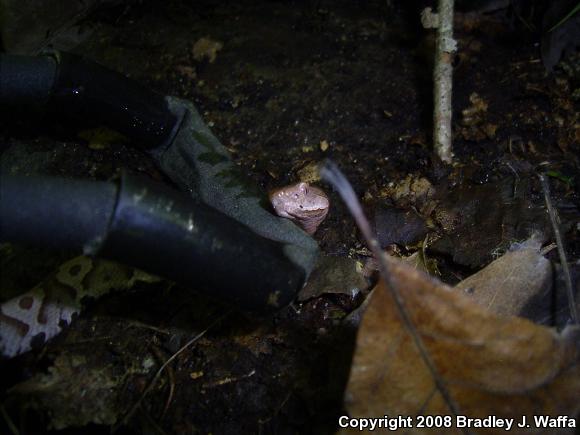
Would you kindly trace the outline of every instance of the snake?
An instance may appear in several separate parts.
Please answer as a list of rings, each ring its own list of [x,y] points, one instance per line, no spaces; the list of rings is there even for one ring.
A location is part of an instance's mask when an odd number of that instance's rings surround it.
[[[0,357],[11,358],[33,349],[43,346],[46,342],[62,332],[86,306],[88,302],[98,298],[112,291],[127,291],[139,282],[150,283],[160,282],[160,278],[134,268],[102,259],[83,256],[78,256],[61,265],[54,273],[28,291],[0,304]],[[322,190],[304,183],[297,183],[271,192],[270,198],[274,211],[278,215],[292,220],[309,234],[313,234],[328,213],[329,201]]]
[[[39,347],[58,334],[73,321],[90,300],[96,299],[114,290],[128,290],[139,282],[153,283],[160,281],[160,278],[130,267],[102,259],[96,259],[85,256],[78,256],[61,265],[54,273],[25,293],[6,301],[0,305],[0,355],[5,358],[10,358]]]

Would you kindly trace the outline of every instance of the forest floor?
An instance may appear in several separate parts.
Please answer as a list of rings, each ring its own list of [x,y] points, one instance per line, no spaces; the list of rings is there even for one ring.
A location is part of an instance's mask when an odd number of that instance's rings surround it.
[[[422,249],[443,282],[453,285],[485,266],[507,248],[539,231],[545,245],[553,239],[537,173],[548,173],[553,203],[561,212],[565,243],[574,278],[580,275],[580,127],[577,77],[566,64],[547,74],[539,57],[538,38],[499,13],[487,15],[457,14],[458,55],[454,67],[454,164],[446,167],[434,158],[431,147],[433,38],[414,17],[380,2],[215,1],[187,2],[170,0],[118,7],[91,18],[92,35],[73,50],[159,92],[191,100],[246,175],[264,192],[305,178],[326,189],[331,201],[331,212],[315,235],[324,256],[364,262],[370,254],[345,206],[328,185],[316,180],[309,169],[329,157],[338,164],[354,186],[386,247],[395,243],[403,256]],[[238,313],[200,297],[186,287],[164,283],[140,285],[130,293],[106,296],[81,315],[68,331],[41,350],[2,364],[3,391],[57,363],[60,378],[76,379],[76,384],[54,382],[26,404],[36,404],[16,418],[22,433],[78,433],[75,425],[90,423],[82,433],[108,433],[112,421],[119,421],[140,398],[158,367],[186,341],[207,328],[207,333],[165,371],[120,433],[332,433],[342,409],[342,397],[356,335],[341,322],[364,298],[343,293],[315,295],[267,318]],[[19,135],[17,129],[2,137],[2,164],[46,174],[108,181],[123,169],[163,179],[149,157],[125,144],[99,144],[85,134],[70,134],[68,129],[38,128]],[[3,282],[24,289],[31,288],[71,255],[12,246],[8,259],[3,250]],[[408,229],[406,218],[387,212],[393,208],[410,211],[424,223]],[[202,37],[207,39],[205,51],[193,48]],[[559,263],[556,249],[547,258]]]

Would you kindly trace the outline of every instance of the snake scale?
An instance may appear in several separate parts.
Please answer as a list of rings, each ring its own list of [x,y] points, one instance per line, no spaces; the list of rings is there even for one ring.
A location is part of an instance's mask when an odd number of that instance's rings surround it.
[[[56,272],[27,292],[0,304],[0,355],[9,358],[40,346],[63,330],[83,308],[87,301],[98,298],[113,290],[128,290],[138,282],[154,283],[161,279],[139,270],[104,260],[80,256],[72,259],[61,265]]]

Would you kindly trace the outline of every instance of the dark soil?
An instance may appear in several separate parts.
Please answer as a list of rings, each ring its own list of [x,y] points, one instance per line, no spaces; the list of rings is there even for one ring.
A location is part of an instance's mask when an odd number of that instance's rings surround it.
[[[539,59],[538,36],[500,13],[468,18],[456,24],[459,51],[454,74],[455,164],[447,168],[434,157],[431,148],[431,101],[432,39],[406,9],[386,6],[395,2],[299,1],[143,1],[103,11],[90,22],[98,30],[74,51],[137,80],[158,92],[190,99],[242,169],[264,191],[296,181],[298,170],[331,157],[344,171],[370,212],[384,203],[383,189],[407,177],[425,177],[441,192],[451,192],[458,186],[503,185],[526,179],[525,200],[541,208],[542,193],[535,173],[552,170],[551,186],[555,204],[566,209],[564,237],[571,264],[580,260],[579,198],[580,186],[580,135],[578,101],[572,98],[579,79],[560,67],[548,75]],[[87,371],[109,367],[116,382],[103,392],[97,404],[86,398],[81,408],[105,408],[122,418],[141,397],[159,366],[186,342],[208,327],[207,333],[168,367],[119,433],[333,433],[342,404],[342,390],[347,379],[355,332],[339,322],[362,301],[342,295],[326,295],[289,307],[274,316],[264,318],[236,312],[200,298],[190,289],[165,284],[142,286],[129,294],[107,296],[82,315],[67,332],[41,350],[2,364],[2,385],[4,389],[47,369],[58,355],[84,355]],[[17,124],[2,136],[3,170],[20,164],[22,172],[108,180],[123,168],[164,180],[150,159],[125,143],[96,150],[66,127],[39,122],[33,130]],[[444,280],[452,284],[491,260],[489,249],[523,235],[515,230],[511,236],[498,235],[484,253],[471,254],[481,246],[475,233],[460,225],[459,237],[443,243],[433,252]],[[330,192],[332,211],[315,236],[326,255],[360,257],[366,250],[353,221],[335,192]],[[44,401],[79,401],[79,392],[74,389],[41,399],[5,402],[5,406],[23,434],[110,433],[109,424],[49,431]],[[20,249],[13,253],[20,261],[2,260],[11,285],[29,289],[61,261],[65,255]],[[224,43],[214,62],[194,60],[192,47],[202,36]],[[472,105],[471,94],[476,93],[489,105],[475,128],[462,123],[462,111]],[[138,370],[147,360],[155,367],[150,371]],[[499,235],[496,225],[481,231]],[[59,412],[85,412],[72,407]],[[321,150],[321,141],[328,142],[328,150]],[[431,216],[431,229],[440,224]],[[524,216],[520,205],[514,213]],[[37,406],[20,412],[32,402]]]

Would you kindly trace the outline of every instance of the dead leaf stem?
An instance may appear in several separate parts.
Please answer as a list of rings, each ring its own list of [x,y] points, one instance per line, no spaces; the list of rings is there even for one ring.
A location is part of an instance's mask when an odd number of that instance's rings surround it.
[[[169,391],[163,411],[161,415],[160,420],[164,418],[171,404],[173,397],[175,389],[175,377],[174,372],[171,366],[167,366],[166,371],[169,387]],[[161,350],[157,346],[153,346],[152,349],[153,352],[160,362],[164,360],[164,356]]]
[[[579,321],[577,309],[574,295],[571,277],[563,242],[558,224],[559,220],[557,210],[553,207],[550,196],[550,189],[548,179],[542,174],[538,174],[542,187],[545,201],[547,209],[556,240],[556,243],[565,280],[569,309],[571,318],[574,324],[578,325]]]
[[[336,189],[348,208],[378,262],[379,271],[386,287],[392,296],[405,327],[411,336],[422,358],[430,373],[437,388],[454,417],[460,415],[459,408],[451,396],[445,382],[438,372],[437,368],[409,314],[399,290],[390,277],[388,264],[373,233],[369,222],[366,218],[356,195],[351,185],[336,165],[331,160],[325,160],[322,165],[320,171],[321,177]],[[470,433],[465,427],[463,433]]]

